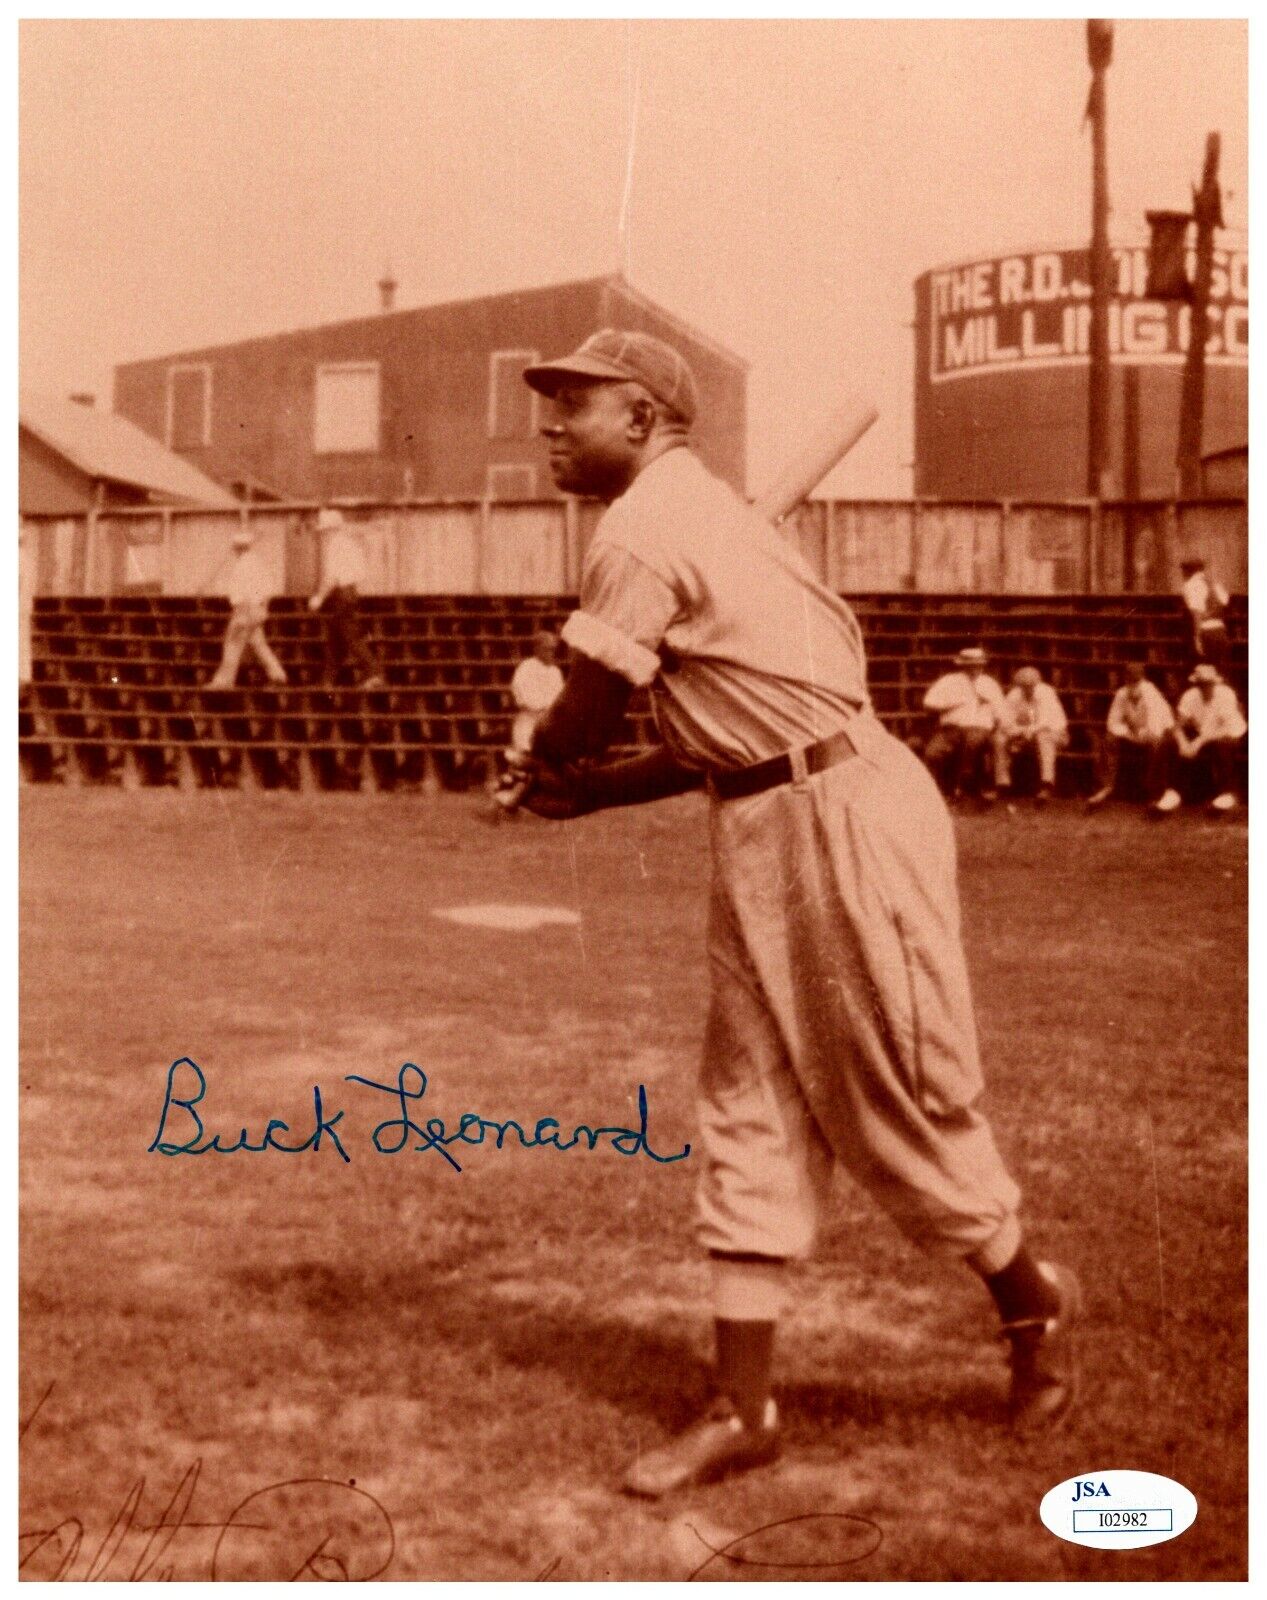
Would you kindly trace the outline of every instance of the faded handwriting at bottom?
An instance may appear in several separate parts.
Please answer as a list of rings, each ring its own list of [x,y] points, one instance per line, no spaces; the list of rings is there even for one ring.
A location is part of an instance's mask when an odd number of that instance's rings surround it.
[[[686,1524],[708,1554],[684,1581],[700,1581],[706,1570],[723,1561],[744,1567],[759,1568],[765,1571],[812,1571],[822,1573],[857,1564],[876,1552],[884,1540],[880,1525],[860,1514],[820,1512],[803,1514],[774,1521],[730,1538],[716,1547],[691,1523]],[[813,1553],[803,1556],[790,1546],[798,1542],[797,1534],[812,1536]],[[743,1550],[761,1539],[760,1555]]]
[[[25,1579],[39,1581],[171,1581],[177,1578],[216,1581],[366,1581],[382,1576],[395,1556],[395,1533],[390,1515],[376,1498],[352,1482],[316,1478],[284,1480],[253,1490],[222,1520],[205,1521],[194,1515],[193,1503],[202,1468],[197,1459],[186,1470],[155,1522],[143,1520],[147,1482],[143,1476],[135,1480],[95,1549],[83,1518],[71,1514],[50,1527],[19,1530],[19,1571]]]

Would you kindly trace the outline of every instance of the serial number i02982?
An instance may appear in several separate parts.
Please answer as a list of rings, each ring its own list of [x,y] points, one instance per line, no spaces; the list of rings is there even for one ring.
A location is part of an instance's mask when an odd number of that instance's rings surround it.
[[[1103,1528],[1146,1528],[1148,1524],[1148,1512],[1141,1511],[1101,1511],[1097,1513],[1098,1525]]]

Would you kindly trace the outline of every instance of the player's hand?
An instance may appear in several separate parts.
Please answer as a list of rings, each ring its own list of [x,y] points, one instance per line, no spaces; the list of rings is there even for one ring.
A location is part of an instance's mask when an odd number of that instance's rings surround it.
[[[520,801],[524,808],[548,820],[567,820],[587,814],[591,807],[587,804],[575,775],[539,764]]]

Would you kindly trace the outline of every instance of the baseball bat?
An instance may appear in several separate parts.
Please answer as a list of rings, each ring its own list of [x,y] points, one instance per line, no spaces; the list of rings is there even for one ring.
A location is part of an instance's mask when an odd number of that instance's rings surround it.
[[[777,525],[802,501],[858,442],[878,418],[878,410],[852,399],[831,412],[798,453],[783,469],[768,488],[754,502],[755,508],[770,522]]]

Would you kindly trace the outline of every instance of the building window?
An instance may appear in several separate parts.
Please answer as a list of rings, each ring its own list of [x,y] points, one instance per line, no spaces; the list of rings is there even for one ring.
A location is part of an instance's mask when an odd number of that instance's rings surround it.
[[[528,465],[489,465],[487,469],[486,488],[486,499],[500,501],[535,499],[537,492],[537,476],[535,467]]]
[[[493,351],[490,356],[488,425],[490,438],[500,440],[523,440],[533,438],[537,430],[536,394],[523,380],[524,369],[540,360],[538,351],[520,350]]]
[[[314,452],[320,454],[345,453],[378,453],[380,448],[380,371],[378,362],[324,364],[316,369],[314,409]]]
[[[205,362],[169,366],[167,373],[167,391],[166,434],[168,447],[178,451],[209,446],[211,437],[211,366]]]

